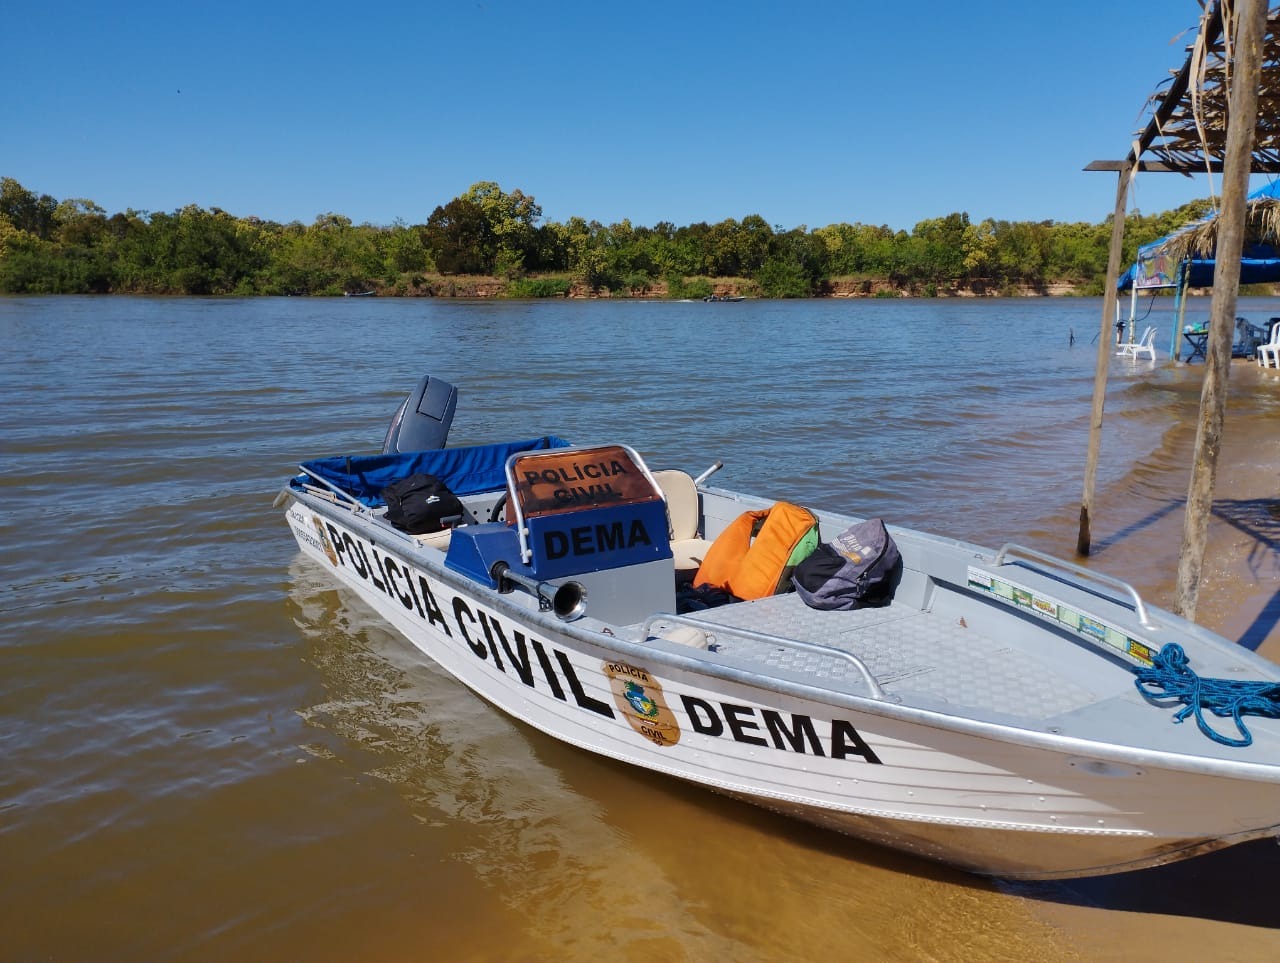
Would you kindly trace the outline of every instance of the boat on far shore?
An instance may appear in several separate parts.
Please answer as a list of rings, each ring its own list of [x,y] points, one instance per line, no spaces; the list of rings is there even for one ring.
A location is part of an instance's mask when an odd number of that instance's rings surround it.
[[[744,296],[714,295],[710,295],[703,298],[704,302],[738,302],[746,300]]]

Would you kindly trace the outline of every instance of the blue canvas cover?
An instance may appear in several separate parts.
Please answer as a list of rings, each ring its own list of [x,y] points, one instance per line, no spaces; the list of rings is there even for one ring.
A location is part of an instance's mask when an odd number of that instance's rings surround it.
[[[1118,282],[1118,290],[1126,290],[1135,284],[1139,291],[1176,286],[1178,265],[1166,255],[1156,253],[1155,249],[1168,238],[1164,238],[1140,248],[1137,262],[1122,275]],[[1269,245],[1248,245],[1243,249],[1240,265],[1240,284],[1246,284],[1274,282],[1280,279],[1280,252]],[[1187,286],[1193,288],[1207,288],[1213,285],[1216,260],[1212,258],[1194,258],[1186,261]]]
[[[1136,261],[1119,279],[1117,288],[1122,291],[1136,285],[1138,290],[1173,287],[1178,283],[1178,264],[1165,255],[1157,252],[1159,247],[1188,227],[1140,247]],[[1265,283],[1280,280],[1280,250],[1269,244],[1252,244],[1244,246],[1241,256],[1241,284]],[[1216,263],[1214,256],[1190,258],[1185,264],[1187,287],[1200,288],[1212,286]],[[1280,180],[1254,191],[1248,197],[1249,201],[1280,198]]]
[[[506,484],[504,469],[508,457],[513,454],[569,446],[568,442],[554,435],[529,440],[418,452],[323,458],[302,463],[304,469],[354,497],[366,506],[377,507],[384,504],[378,493],[393,481],[418,472],[430,474],[439,478],[458,496],[502,490]],[[306,475],[294,479],[295,483],[306,482]]]

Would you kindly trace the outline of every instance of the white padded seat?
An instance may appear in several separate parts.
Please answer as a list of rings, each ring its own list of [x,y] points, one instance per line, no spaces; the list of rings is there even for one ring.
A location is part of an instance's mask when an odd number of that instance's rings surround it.
[[[452,528],[445,528],[438,532],[414,535],[415,540],[422,544],[439,550],[443,552],[447,551],[450,541],[452,532]]]
[[[696,486],[691,476],[681,470],[661,470],[652,472],[654,479],[662,490],[666,502],[671,546],[677,571],[697,570],[711,543],[699,536],[700,504]]]

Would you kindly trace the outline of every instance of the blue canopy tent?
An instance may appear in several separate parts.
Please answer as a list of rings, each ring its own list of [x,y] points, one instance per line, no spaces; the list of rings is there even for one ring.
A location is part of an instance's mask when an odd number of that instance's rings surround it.
[[[1205,222],[1214,219],[1215,213],[1203,221],[1197,222],[1139,248],[1137,260],[1117,281],[1119,291],[1131,290],[1130,326],[1136,315],[1136,302],[1139,292],[1167,288],[1176,288],[1175,316],[1177,320],[1171,333],[1170,356],[1177,357],[1186,290],[1191,287],[1206,288],[1213,285],[1216,260],[1212,255],[1187,257],[1178,263],[1164,249],[1173,238],[1202,228]],[[1246,243],[1242,251],[1240,266],[1240,284],[1248,284],[1280,281],[1280,247],[1269,243]],[[1247,201],[1280,201],[1280,180],[1251,193]],[[1241,343],[1242,332],[1237,331],[1237,344]]]

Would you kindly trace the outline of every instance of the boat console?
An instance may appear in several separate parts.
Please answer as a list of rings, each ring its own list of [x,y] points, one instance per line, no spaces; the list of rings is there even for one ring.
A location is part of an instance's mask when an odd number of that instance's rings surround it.
[[[674,604],[674,573],[665,499],[639,454],[625,445],[516,452],[505,462],[508,490],[507,521],[461,527],[453,531],[444,564],[452,570],[501,591],[512,583],[526,587],[566,620],[588,610],[593,617],[616,624],[636,623],[656,611],[669,611]],[[575,587],[567,596],[558,590],[570,581]]]

